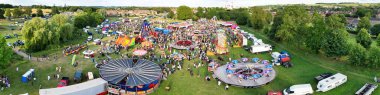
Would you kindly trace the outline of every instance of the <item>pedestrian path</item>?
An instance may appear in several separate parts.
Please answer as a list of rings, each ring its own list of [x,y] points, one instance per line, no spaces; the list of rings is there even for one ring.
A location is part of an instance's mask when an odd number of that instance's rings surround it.
[[[28,54],[22,51],[20,51],[16,48],[11,49],[18,55],[22,56],[23,58],[28,60],[35,61],[45,61],[49,59],[50,58],[42,58],[30,56],[30,58]]]

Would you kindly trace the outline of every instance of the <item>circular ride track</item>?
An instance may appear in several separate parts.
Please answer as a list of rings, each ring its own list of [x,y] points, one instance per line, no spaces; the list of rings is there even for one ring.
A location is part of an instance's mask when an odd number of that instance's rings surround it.
[[[118,59],[109,61],[109,63],[102,65],[99,70],[101,77],[105,80],[114,85],[116,85],[123,89],[127,91],[127,93],[132,92],[134,92],[149,91],[145,93],[150,93],[153,89],[157,88],[160,82],[162,76],[162,72],[160,66],[157,64],[153,62],[143,59],[131,59],[128,58],[124,59]]]
[[[227,72],[228,64],[218,67],[217,70],[214,71],[214,74],[219,80],[224,82],[224,83],[239,87],[250,88],[254,88],[259,87],[263,85],[265,85],[275,79],[276,74],[275,70],[270,66],[270,68],[267,67],[269,66],[264,64],[250,63],[238,63],[233,67],[228,69],[232,71],[233,72]],[[239,78],[239,72],[241,76],[242,74],[240,73],[244,73],[251,72],[253,71],[257,73],[253,74],[248,74],[248,75],[245,79]]]

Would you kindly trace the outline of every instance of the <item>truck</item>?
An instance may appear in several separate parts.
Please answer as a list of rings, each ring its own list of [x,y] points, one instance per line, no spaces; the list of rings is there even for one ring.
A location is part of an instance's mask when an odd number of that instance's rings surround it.
[[[317,86],[318,90],[317,91],[325,92],[335,88],[343,84],[347,81],[347,76],[340,73],[338,73],[334,75],[324,79],[320,81],[319,81]]]
[[[309,84],[300,84],[291,86],[290,87],[283,90],[283,94],[286,95],[309,95],[313,94],[313,90],[311,85]]]

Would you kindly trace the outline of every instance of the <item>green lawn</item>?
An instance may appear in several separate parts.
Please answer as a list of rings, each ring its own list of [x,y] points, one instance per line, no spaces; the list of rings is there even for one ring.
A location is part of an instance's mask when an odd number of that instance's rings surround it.
[[[253,30],[242,25],[241,28],[248,32],[255,34],[256,37],[263,39],[264,42],[276,46],[275,51],[288,50],[292,56],[292,62],[295,66],[292,68],[284,68],[279,66],[275,67],[277,75],[273,82],[265,86],[258,88],[253,88],[247,89],[235,87],[231,87],[228,91],[224,90],[224,84],[221,86],[217,86],[217,82],[214,80],[210,81],[205,81],[204,77],[208,74],[206,66],[198,68],[192,68],[192,64],[199,62],[198,59],[185,62],[183,70],[177,71],[173,74],[169,76],[168,80],[162,82],[161,86],[151,95],[263,95],[272,90],[282,90],[294,84],[311,83],[315,91],[316,89],[316,83],[313,78],[318,75],[325,72],[339,72],[348,76],[348,82],[340,87],[324,93],[318,92],[314,94],[319,95],[348,95],[352,94],[367,82],[373,82],[372,78],[376,75],[380,77],[379,70],[359,67],[356,67],[349,65],[345,62],[337,61],[320,55],[309,53],[305,49],[299,48],[291,44],[281,43],[270,40],[262,33]],[[94,68],[94,64],[88,59],[84,59],[81,54],[76,57],[79,63],[78,67],[74,67],[69,64],[71,61],[72,55],[63,57],[65,56],[60,55],[57,60],[51,59],[50,61],[40,62],[33,62],[22,60],[12,62],[13,65],[4,70],[0,70],[0,74],[7,74],[10,78],[12,83],[11,88],[8,88],[0,92],[0,95],[8,95],[11,93],[15,95],[23,93],[28,93],[32,95],[38,95],[39,84],[44,88],[56,87],[58,80],[47,80],[47,76],[50,75],[56,74],[55,67],[59,66],[63,67],[63,71],[59,75],[64,76],[73,77],[75,70],[81,70],[85,73],[90,71],[95,73],[98,77],[98,70]],[[256,54],[252,54],[240,48],[231,48],[230,53],[226,55],[221,55],[226,61],[230,57],[234,59],[240,58],[240,54],[242,54],[246,57],[250,58],[257,57],[268,60],[272,59],[268,53]],[[21,75],[31,68],[36,69],[36,76],[38,80],[33,86],[29,83],[21,83]],[[62,49],[53,50],[43,51],[42,52],[61,54],[61,50]],[[195,76],[190,76],[189,71],[185,70],[189,65],[194,71]],[[96,50],[100,46],[89,45],[91,50]],[[169,85],[173,88],[169,91],[164,90],[164,87]],[[110,55],[114,58],[119,58],[119,55]],[[16,72],[16,67],[20,67],[20,71]],[[112,39],[112,37],[108,37],[104,39],[107,40]],[[131,51],[123,51],[123,53],[131,53]],[[106,57],[101,57],[96,60],[104,59]],[[218,56],[209,56],[212,58],[216,58]],[[374,93],[380,93],[377,89]],[[47,53],[42,53],[38,55],[46,54]],[[200,77],[196,76],[200,73]],[[224,64],[226,62],[219,62]]]

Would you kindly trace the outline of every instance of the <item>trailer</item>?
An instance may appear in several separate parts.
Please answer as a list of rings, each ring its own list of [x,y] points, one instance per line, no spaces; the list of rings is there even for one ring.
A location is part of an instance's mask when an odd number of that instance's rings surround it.
[[[54,88],[40,89],[39,91],[39,95],[97,95],[105,92],[106,91],[107,81],[106,81],[101,78],[97,78],[97,79],[90,80],[85,82],[68,86],[58,88]]]
[[[250,49],[251,53],[256,53],[265,52],[272,51],[272,46],[267,44],[264,44],[260,45],[252,45],[251,47],[251,51]]]
[[[378,86],[377,84],[373,84],[367,83],[354,94],[356,95],[371,95],[372,93]]]
[[[324,79],[320,81],[319,81],[317,86],[318,90],[317,91],[325,92],[335,88],[345,83],[346,81],[347,83],[347,76],[340,73],[338,73],[334,75]]]

